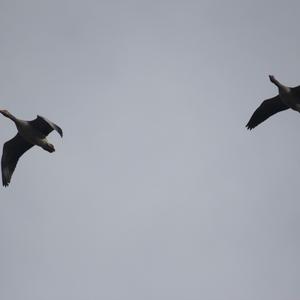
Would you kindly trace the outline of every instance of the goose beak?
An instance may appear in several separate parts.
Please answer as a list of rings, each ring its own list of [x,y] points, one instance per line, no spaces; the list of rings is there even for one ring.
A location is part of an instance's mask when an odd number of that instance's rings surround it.
[[[269,77],[270,81],[276,80],[275,79],[274,75],[269,75]]]
[[[7,110],[3,109],[1,109],[0,112],[2,115],[7,116],[7,112],[8,114]]]

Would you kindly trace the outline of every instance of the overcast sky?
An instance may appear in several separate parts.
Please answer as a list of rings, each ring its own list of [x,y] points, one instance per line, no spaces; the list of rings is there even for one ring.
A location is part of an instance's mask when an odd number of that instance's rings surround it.
[[[273,74],[284,83],[293,86],[300,83],[299,1],[289,1],[135,0],[43,0],[0,0],[0,107],[8,109],[19,118],[29,120],[40,114],[59,124],[64,129],[64,139],[53,133],[48,137],[57,149],[52,155],[36,147],[21,158],[9,188],[1,188],[0,211],[0,300],[205,300],[299,300],[300,205],[299,192],[300,164],[300,115],[292,110],[278,114],[250,132],[244,126],[261,101],[277,94],[276,87],[268,81],[268,74]],[[0,144],[15,136],[16,129],[11,121],[0,116]]]

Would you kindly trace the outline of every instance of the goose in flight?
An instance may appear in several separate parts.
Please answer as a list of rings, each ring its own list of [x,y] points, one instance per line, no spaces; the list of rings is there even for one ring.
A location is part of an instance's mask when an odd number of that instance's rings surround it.
[[[290,108],[296,111],[300,112],[300,86],[294,87],[289,87],[282,84],[272,75],[269,76],[270,81],[278,87],[279,93],[278,95],[272,98],[265,100],[261,104],[255,111],[246,125],[247,129],[251,130],[264,121],[273,115],[279,112]]]
[[[0,113],[4,116],[12,120],[15,124],[17,128],[18,132],[15,137],[5,143],[3,147],[3,152],[1,161],[2,179],[3,186],[8,186],[11,180],[12,175],[16,167],[18,161],[21,156],[28,150],[35,145],[36,145],[51,153],[55,151],[54,146],[47,141],[47,135],[54,130],[58,132],[61,137],[63,136],[62,129],[57,125],[43,117],[39,116],[35,119],[31,121],[26,121],[18,119],[6,110],[0,110]]]

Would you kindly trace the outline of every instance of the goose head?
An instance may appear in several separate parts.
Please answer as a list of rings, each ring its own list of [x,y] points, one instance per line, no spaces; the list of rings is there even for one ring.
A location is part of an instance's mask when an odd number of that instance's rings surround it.
[[[16,123],[18,120],[17,118],[8,111],[4,109],[5,110],[0,110],[0,113],[4,116],[10,119]]]
[[[9,118],[11,115],[9,111],[4,109],[5,110],[0,110],[0,113],[4,116]]]
[[[277,81],[274,75],[269,75],[269,78],[271,82],[275,83]]]
[[[284,85],[278,81],[275,77],[276,76],[270,75],[269,74],[269,78],[272,83],[277,86],[279,90],[279,94],[284,93],[288,93],[290,90],[290,88]]]

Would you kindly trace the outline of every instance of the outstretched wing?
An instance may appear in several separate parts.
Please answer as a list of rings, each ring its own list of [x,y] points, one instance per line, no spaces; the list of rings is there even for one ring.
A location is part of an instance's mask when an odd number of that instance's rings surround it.
[[[254,128],[261,123],[267,119],[271,116],[281,111],[288,109],[289,107],[283,103],[282,102],[278,96],[271,98],[264,101],[262,103],[254,112],[246,126],[250,130]]]
[[[2,180],[3,186],[8,186],[10,182],[13,173],[16,167],[18,161],[21,156],[34,145],[30,143],[29,143],[21,137],[18,133],[15,137],[5,143],[3,147],[3,152],[1,162],[2,176]]]
[[[29,124],[39,131],[43,133],[46,136],[51,132],[54,130],[58,132],[62,138],[63,134],[63,132],[61,128],[57,125],[54,123],[43,117],[38,115],[37,118],[31,121],[29,121]]]

